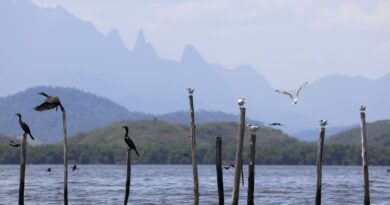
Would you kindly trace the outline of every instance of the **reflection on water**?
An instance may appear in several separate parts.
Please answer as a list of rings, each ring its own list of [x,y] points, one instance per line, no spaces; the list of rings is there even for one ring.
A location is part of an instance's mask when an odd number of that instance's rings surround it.
[[[192,182],[192,170],[191,165],[133,165],[130,195],[130,204],[191,204],[193,191]],[[315,186],[315,166],[256,166],[255,196],[256,204],[314,204]],[[126,170],[125,165],[78,165],[79,169],[73,172],[69,170],[69,204],[123,204]],[[363,204],[363,182],[362,171],[359,166],[323,166],[322,204]],[[27,165],[26,175],[25,200],[26,204],[62,204],[63,170],[63,165]],[[0,204],[8,205],[17,204],[18,195],[19,165],[0,165]],[[387,171],[388,167],[370,167],[371,197],[372,204],[390,204],[390,175]],[[215,165],[199,165],[200,204],[217,204],[218,200]],[[225,203],[230,204],[234,169],[224,170]],[[246,204],[247,181],[240,191],[240,204]],[[52,168],[51,172],[46,171],[48,167]]]

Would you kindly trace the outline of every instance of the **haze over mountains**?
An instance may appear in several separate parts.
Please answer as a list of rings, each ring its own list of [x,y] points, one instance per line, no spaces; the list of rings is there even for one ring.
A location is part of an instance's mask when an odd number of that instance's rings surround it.
[[[40,8],[27,0],[2,0],[0,6],[0,96],[6,96],[34,86],[44,85],[73,87],[107,97],[130,110],[156,114],[187,110],[188,102],[185,87],[195,87],[195,109],[215,110],[231,113],[238,113],[237,99],[243,96],[247,97],[247,116],[266,123],[277,121],[289,125],[282,129],[291,133],[318,127],[317,120],[324,118],[328,118],[331,126],[343,126],[359,123],[359,105],[363,103],[367,105],[367,117],[369,121],[388,118],[390,114],[390,96],[384,94],[390,86],[390,74],[375,80],[359,77],[350,77],[338,75],[332,75],[311,83],[302,91],[300,104],[292,106],[288,97],[277,94],[264,77],[249,66],[244,65],[233,69],[228,69],[220,65],[206,62],[193,45],[185,46],[180,62],[159,58],[152,45],[148,43],[142,31],[139,31],[135,46],[131,49],[126,48],[118,32],[114,30],[105,36],[96,30],[92,24],[76,18],[62,8]]]

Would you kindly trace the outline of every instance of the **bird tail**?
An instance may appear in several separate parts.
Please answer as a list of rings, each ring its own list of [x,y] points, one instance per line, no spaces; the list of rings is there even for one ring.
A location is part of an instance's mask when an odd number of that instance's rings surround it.
[[[36,140],[35,139],[30,132],[29,134],[32,140]]]
[[[138,157],[139,157],[139,153],[138,153],[137,149],[134,149]]]

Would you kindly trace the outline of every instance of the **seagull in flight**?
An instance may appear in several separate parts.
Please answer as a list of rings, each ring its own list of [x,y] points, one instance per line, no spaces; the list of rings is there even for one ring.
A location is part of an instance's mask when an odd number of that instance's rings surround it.
[[[298,97],[300,92],[309,82],[307,81],[301,85],[297,91],[296,94],[295,98],[290,92],[289,92],[281,90],[275,90],[276,92],[287,95],[292,99],[292,104],[297,104],[298,102]]]
[[[320,122],[321,127],[325,127],[328,123],[326,122],[329,120],[324,120],[322,119],[318,122]]]
[[[241,98],[239,98],[238,101],[237,101],[239,106],[242,107],[244,106],[245,102],[245,98],[243,97]]]

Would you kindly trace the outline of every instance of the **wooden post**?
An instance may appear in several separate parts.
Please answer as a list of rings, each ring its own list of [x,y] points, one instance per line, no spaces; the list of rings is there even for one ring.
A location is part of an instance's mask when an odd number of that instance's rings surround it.
[[[365,205],[369,205],[370,203],[369,181],[368,162],[367,147],[367,143],[366,128],[365,109],[364,109],[360,111],[361,125],[361,134],[362,154],[362,162],[364,178],[364,203]]]
[[[238,131],[237,141],[236,150],[235,172],[234,183],[233,187],[232,200],[232,205],[238,205],[239,197],[240,176],[240,175],[242,171],[242,157],[243,143],[245,128],[245,107],[240,107],[240,121]]]
[[[315,205],[320,205],[321,203],[321,195],[322,177],[322,160],[323,148],[325,133],[325,127],[321,127],[320,131],[320,135],[317,146],[317,159],[316,163],[317,167],[317,172],[316,191]]]
[[[125,196],[124,205],[127,205],[130,191],[131,172],[131,149],[128,149],[127,154],[127,172],[126,183],[126,187]]]
[[[224,205],[224,193],[223,180],[222,161],[222,142],[221,137],[217,136],[216,139],[216,163],[217,181],[218,191],[219,201],[219,205]]]
[[[23,135],[21,147],[20,164],[20,175],[19,194],[19,205],[24,205],[24,194],[25,180],[25,176],[26,158],[26,154],[27,144],[26,133],[23,134]]]
[[[249,158],[248,175],[248,191],[247,204],[250,205],[254,205],[254,189],[255,171],[255,162],[256,144],[256,135],[253,133],[251,133],[250,138],[250,154]]]
[[[193,97],[192,92],[189,92],[189,96],[190,114],[190,132],[192,148],[192,165],[193,171],[194,191],[194,205],[199,205],[199,185],[198,178],[197,159],[197,152],[196,145],[195,128],[194,112]]]
[[[64,140],[64,205],[68,205],[68,169],[68,165],[67,148],[67,128],[66,117],[66,113],[64,109],[62,107],[62,118],[63,122]]]

